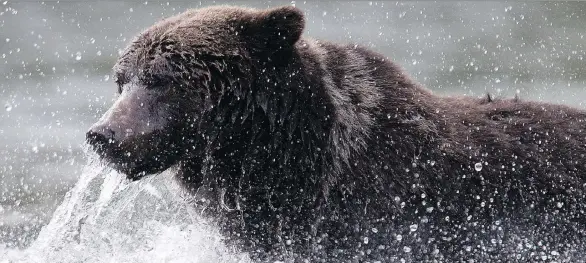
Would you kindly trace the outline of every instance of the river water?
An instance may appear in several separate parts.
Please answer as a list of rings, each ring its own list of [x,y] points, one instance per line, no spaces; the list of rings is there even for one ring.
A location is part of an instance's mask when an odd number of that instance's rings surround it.
[[[76,188],[95,191],[93,196],[123,196],[136,201],[154,193],[173,193],[173,187],[157,189],[161,185],[174,185],[163,176],[154,177],[152,182],[130,187],[133,191],[115,195],[126,183],[110,171],[105,171],[97,165],[87,165],[89,159],[83,150],[84,132],[107,108],[113,101],[115,89],[111,76],[111,68],[119,52],[134,35],[160,18],[213,3],[185,2],[94,2],[74,1],[50,2],[0,1],[0,255],[30,246],[37,237],[41,228],[53,218],[54,225],[44,231],[44,241],[66,237],[47,237],[58,232],[59,221],[72,230],[74,220],[59,219],[59,213],[92,216],[98,220],[120,219],[110,215],[105,219],[95,210],[102,206],[130,213],[149,213],[153,210],[126,210],[119,199],[102,199],[101,203],[81,199],[82,193],[73,194]],[[316,38],[367,46],[384,54],[401,65],[418,81],[439,94],[481,96],[487,92],[501,96],[561,103],[581,107],[585,96],[584,25],[586,21],[586,2],[505,3],[455,2],[443,3],[421,2],[317,2],[294,1],[295,5],[305,11],[307,16],[306,35]],[[174,210],[167,209],[157,221],[141,221],[155,236],[141,238],[152,241],[153,252],[164,248],[163,241],[187,245],[185,252],[197,248],[207,253],[243,259],[232,253],[205,248],[206,240],[221,238],[210,229],[194,223],[194,217],[169,218]],[[231,4],[261,8],[289,4],[293,2],[272,1],[253,4],[240,1]],[[184,200],[164,197],[159,203],[172,202],[180,205]],[[109,245],[133,239],[127,236],[111,239]],[[78,260],[74,249],[66,253],[55,255],[54,260],[68,254]],[[112,259],[129,251],[131,247],[120,246],[129,250],[113,252]],[[41,239],[33,244],[39,249],[48,247]],[[98,237],[118,230],[110,227],[103,233],[93,233]],[[83,211],[66,209],[77,202]],[[100,252],[111,251],[104,248],[94,250],[99,261]],[[136,261],[131,252],[127,261]],[[220,262],[228,259],[210,256]],[[59,211],[54,210],[64,201]],[[214,4],[226,3],[218,0]]]

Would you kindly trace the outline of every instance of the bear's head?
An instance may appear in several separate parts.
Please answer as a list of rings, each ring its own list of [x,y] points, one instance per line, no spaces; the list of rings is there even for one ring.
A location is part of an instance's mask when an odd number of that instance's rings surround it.
[[[114,67],[115,80],[118,87],[118,98],[111,107],[86,134],[87,140],[103,160],[132,179],[138,179],[145,175],[160,172],[188,158],[201,158],[201,148],[205,146],[200,141],[210,137],[219,129],[218,116],[234,117],[235,112],[227,113],[229,106],[235,104],[241,98],[255,89],[254,78],[266,70],[265,66],[286,63],[287,57],[292,54],[304,28],[304,17],[300,10],[293,7],[285,7],[263,10],[221,6],[189,11],[160,21],[137,36],[123,52]]]

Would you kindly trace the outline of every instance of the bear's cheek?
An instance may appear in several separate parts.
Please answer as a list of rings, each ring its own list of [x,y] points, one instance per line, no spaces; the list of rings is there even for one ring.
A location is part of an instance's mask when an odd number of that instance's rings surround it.
[[[168,136],[159,131],[144,135],[137,135],[129,137],[118,145],[125,158],[133,160],[138,159],[148,159],[160,154],[164,154],[168,150],[170,142]]]
[[[175,155],[176,144],[172,141],[174,137],[170,135],[170,133],[163,130],[156,130],[147,134],[136,134],[131,136],[127,136],[124,140],[112,146],[111,150],[105,159],[110,162],[123,164],[131,167],[142,166],[146,163],[149,164],[154,164],[164,159],[168,156]]]

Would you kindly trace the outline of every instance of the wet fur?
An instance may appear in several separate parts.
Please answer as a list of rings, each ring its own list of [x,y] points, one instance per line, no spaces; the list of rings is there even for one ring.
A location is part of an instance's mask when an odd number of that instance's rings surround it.
[[[195,195],[207,198],[201,205],[207,214],[218,221],[229,241],[252,253],[256,259],[269,261],[286,257],[337,262],[351,259],[389,262],[404,259],[418,261],[475,259],[482,261],[515,259],[518,252],[522,260],[534,259],[541,248],[537,245],[530,249],[516,250],[515,245],[541,238],[563,256],[572,257],[583,244],[585,215],[584,198],[586,140],[584,111],[564,106],[510,99],[455,97],[439,97],[414,82],[392,61],[360,46],[335,44],[299,37],[303,29],[303,15],[292,7],[261,11],[229,7],[192,10],[160,22],[139,35],[122,56],[116,67],[121,77],[134,71],[144,83],[157,83],[156,87],[165,87],[170,112],[179,134],[172,141],[181,146],[178,177]],[[482,163],[482,171],[475,171],[475,163]]]

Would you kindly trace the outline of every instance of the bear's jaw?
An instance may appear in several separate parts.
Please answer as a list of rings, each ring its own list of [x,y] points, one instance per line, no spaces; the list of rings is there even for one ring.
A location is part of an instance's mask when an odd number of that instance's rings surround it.
[[[167,170],[170,166],[162,162],[158,162],[152,158],[145,159],[141,158],[135,160],[121,161],[120,159],[114,160],[110,158],[103,158],[102,160],[110,167],[117,171],[117,172],[125,174],[127,178],[133,181],[139,180],[146,176],[159,173]]]
[[[157,132],[156,134],[147,136],[137,135],[121,142],[110,139],[105,139],[93,138],[88,132],[88,143],[93,150],[97,153],[103,163],[121,173],[126,174],[129,179],[133,180],[137,180],[147,175],[159,173],[177,164],[181,157],[184,153],[177,150],[180,146],[174,141],[176,136]]]

